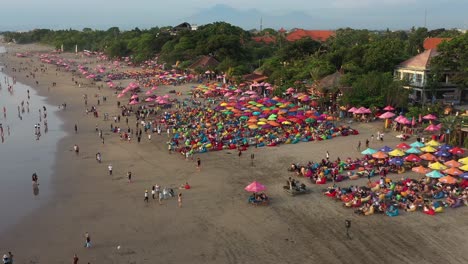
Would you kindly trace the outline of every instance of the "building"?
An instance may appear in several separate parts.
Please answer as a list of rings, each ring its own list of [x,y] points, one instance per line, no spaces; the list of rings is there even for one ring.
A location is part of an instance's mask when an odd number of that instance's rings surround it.
[[[429,87],[430,85],[431,72],[430,65],[432,59],[438,55],[437,46],[444,41],[450,41],[450,38],[426,38],[423,44],[425,51],[399,64],[394,71],[395,78],[402,80],[406,80],[409,84],[404,88],[412,89],[412,93],[410,94],[410,98],[413,102],[420,103],[432,103],[437,102],[459,104],[462,98],[462,91],[449,81],[452,75],[450,72],[445,72],[443,76],[438,76],[438,82],[433,87]]]
[[[324,42],[329,38],[335,35],[335,32],[330,30],[313,30],[295,29],[286,36],[286,40],[292,42],[299,40],[303,38],[309,38],[316,41],[320,42]]]
[[[202,56],[195,61],[195,62],[191,64],[188,68],[192,70],[201,69],[203,70],[212,69],[216,68],[219,64],[220,62],[213,57],[212,56],[208,56],[204,55],[206,56]]]

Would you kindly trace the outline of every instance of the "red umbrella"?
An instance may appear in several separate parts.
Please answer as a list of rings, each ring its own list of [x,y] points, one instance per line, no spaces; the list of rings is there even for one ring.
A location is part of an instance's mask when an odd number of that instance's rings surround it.
[[[437,131],[439,131],[441,128],[441,124],[437,125],[432,124],[430,125],[424,130],[432,132]]]
[[[451,149],[447,152],[449,152],[456,155],[462,155],[466,152],[461,148],[459,147],[455,147]]]
[[[417,162],[421,161],[421,158],[414,154],[411,154],[403,159],[406,161],[411,162]]]
[[[426,120],[436,120],[437,118],[435,115],[429,114],[422,117],[422,118]]]
[[[411,146],[405,143],[401,143],[397,145],[396,148],[403,149],[403,150],[410,149],[411,147]]]
[[[386,111],[392,111],[396,109],[389,105],[384,108],[382,109]]]

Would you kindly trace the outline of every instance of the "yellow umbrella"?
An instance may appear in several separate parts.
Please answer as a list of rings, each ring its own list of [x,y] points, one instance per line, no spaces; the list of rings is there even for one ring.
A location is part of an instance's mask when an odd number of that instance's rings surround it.
[[[291,125],[291,122],[289,121],[283,121],[282,124],[285,125]]]
[[[428,145],[428,146],[421,148],[420,150],[424,152],[431,152],[429,153],[433,152],[436,152],[437,150],[433,147]]]
[[[261,122],[257,122],[257,125],[264,125],[267,123],[263,121],[259,121]]]
[[[463,164],[468,164],[468,157],[465,157],[460,159],[457,161]]]
[[[253,124],[248,126],[250,130],[251,129],[257,129],[258,127],[259,126]]]
[[[429,146],[436,147],[440,145],[440,143],[434,140],[432,140],[428,142],[427,141],[426,146]]]
[[[447,166],[446,166],[439,162],[434,162],[436,163],[429,164],[429,166],[428,167],[434,170],[443,170],[447,169]]]
[[[468,171],[468,164],[466,165],[465,165],[461,167],[458,168],[464,171]]]
[[[226,106],[228,105],[226,104],[228,103],[224,102],[219,105],[223,107]]]
[[[405,156],[405,152],[403,152],[403,151],[399,149],[396,149],[388,153],[391,156],[399,156],[397,157]]]

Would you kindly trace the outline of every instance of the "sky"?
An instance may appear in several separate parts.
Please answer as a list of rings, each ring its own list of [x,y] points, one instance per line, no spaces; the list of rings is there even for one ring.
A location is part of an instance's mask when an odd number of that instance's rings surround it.
[[[124,29],[174,25],[185,21],[200,24],[223,20],[247,29],[258,28],[260,17],[264,18],[264,27],[279,28],[283,26],[287,28],[300,27],[312,29],[334,29],[342,27],[377,29],[408,29],[414,26],[425,26],[425,10],[427,10],[426,22],[427,28],[468,28],[468,16],[466,12],[468,8],[468,0],[302,0],[290,0],[284,1],[262,0],[172,0],[168,1],[154,0],[31,0],[0,0],[0,30],[25,30],[37,28],[70,28],[81,29],[85,27],[104,29],[114,26]],[[208,18],[205,14],[210,14]]]

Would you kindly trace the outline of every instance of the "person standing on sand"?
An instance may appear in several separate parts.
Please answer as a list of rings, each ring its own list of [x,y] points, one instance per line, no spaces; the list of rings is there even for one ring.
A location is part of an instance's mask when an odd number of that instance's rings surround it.
[[[77,156],[79,153],[79,146],[75,144],[74,146],[74,150]]]
[[[366,139],[365,144],[366,148],[370,147],[369,146],[369,141],[370,140]]]
[[[112,171],[113,169],[112,164],[110,164],[108,165],[109,175],[112,175]]]
[[[326,159],[329,160],[330,156],[328,151],[326,151]]]
[[[182,193],[179,193],[178,196],[178,207],[181,208],[182,206]]]
[[[362,150],[361,149],[361,141],[358,141],[357,150],[358,151]]]
[[[88,232],[86,232],[85,235],[85,243],[84,247],[89,248],[91,247],[91,241],[90,236]]]
[[[152,198],[154,201],[156,193],[155,186],[154,184],[152,187],[151,194],[152,194]]]
[[[128,183],[131,183],[132,181],[132,172],[130,171],[127,172]]]
[[[200,170],[201,166],[201,160],[198,156],[197,161],[197,169]]]
[[[76,134],[78,130],[77,125],[76,123],[74,127],[75,132]]]
[[[148,203],[149,199],[148,198],[148,190],[145,190],[144,197],[144,202]]]

